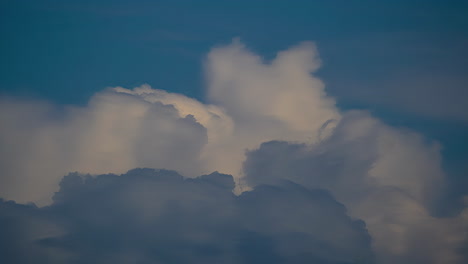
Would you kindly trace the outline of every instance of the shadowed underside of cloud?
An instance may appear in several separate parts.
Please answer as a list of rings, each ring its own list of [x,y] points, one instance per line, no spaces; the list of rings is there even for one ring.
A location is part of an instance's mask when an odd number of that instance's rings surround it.
[[[247,263],[354,263],[358,260],[367,263],[373,262],[369,236],[362,221],[356,221],[347,216],[345,207],[335,201],[329,193],[323,190],[310,190],[288,181],[275,185],[264,185],[238,196],[233,195],[234,182],[231,176],[215,173],[191,179],[185,179],[174,171],[143,169],[134,169],[120,176],[109,174],[94,177],[72,173],[62,179],[60,191],[55,194],[53,204],[42,208],[2,201],[0,206],[0,226],[2,234],[0,241],[0,255],[3,263]]]
[[[340,112],[333,99],[326,94],[323,83],[312,74],[321,66],[313,43],[305,42],[281,52],[268,63],[236,40],[231,45],[212,48],[205,61],[208,105],[182,95],[154,89],[146,85],[132,89],[117,87],[95,94],[85,107],[58,107],[42,102],[0,98],[0,196],[18,203],[36,202],[42,208],[2,201],[0,217],[2,231],[0,255],[14,263],[54,262],[61,263],[183,263],[360,263],[373,262],[374,256],[378,263],[465,263],[467,258],[461,250],[467,247],[467,209],[452,218],[437,218],[431,213],[445,185],[446,176],[441,164],[440,145],[406,129],[390,127],[363,111]],[[120,176],[105,173],[122,173],[137,167],[161,168],[178,171],[189,178],[184,178],[172,171],[133,170]],[[59,183],[63,175],[72,171],[100,176],[68,175]],[[227,173],[234,177],[219,174],[197,177],[215,171]]]
[[[431,211],[442,187],[444,174],[440,167],[439,148],[436,143],[426,141],[419,135],[409,131],[401,131],[387,126],[364,112],[355,111],[345,114],[337,125],[334,132],[330,137],[315,145],[311,145],[278,141],[263,143],[259,149],[248,152],[244,167],[247,182],[251,187],[258,184],[273,183],[286,178],[309,188],[323,188],[328,190],[349,209],[350,215],[365,221],[373,240],[373,245],[379,263],[463,263],[464,259],[462,246],[468,244],[468,239],[466,235],[468,219],[468,208],[458,216],[450,218],[437,218],[432,216]]]

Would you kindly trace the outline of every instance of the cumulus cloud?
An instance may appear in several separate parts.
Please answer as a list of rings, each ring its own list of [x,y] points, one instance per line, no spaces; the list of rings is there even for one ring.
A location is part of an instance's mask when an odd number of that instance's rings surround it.
[[[434,202],[443,184],[444,173],[441,168],[440,147],[437,143],[427,141],[422,136],[410,131],[402,131],[388,126],[364,112],[353,111],[345,114],[330,137],[318,144],[312,145],[274,141],[262,144],[259,149],[249,152],[245,164],[246,181],[251,185],[270,183],[283,179],[288,179],[309,188],[324,188],[328,190],[349,209],[350,215],[365,221],[373,240],[373,246],[380,263],[463,263],[463,257],[459,247],[468,241],[466,235],[468,216],[468,210],[463,211],[459,216],[445,219],[433,217],[430,212]]]
[[[441,146],[412,131],[391,127],[362,111],[340,112],[333,99],[325,93],[324,84],[313,74],[321,65],[314,43],[305,42],[281,52],[271,61],[266,61],[246,48],[240,41],[234,40],[232,44],[213,48],[205,59],[207,102],[203,103],[185,96],[151,88],[147,85],[130,89],[114,87],[94,95],[86,106],[58,106],[43,102],[6,98],[0,99],[0,197],[21,203],[34,202],[42,207],[3,202],[0,216],[7,235],[0,241],[2,249],[8,248],[8,258],[20,263],[44,259],[50,262],[126,262],[159,263],[190,262],[254,263],[265,262],[300,263],[304,261],[322,263],[374,262],[374,253],[379,263],[462,263],[467,258],[460,252],[467,242],[466,234],[467,210],[451,218],[438,218],[430,214],[447,177],[441,166]],[[188,179],[172,171],[133,170],[121,176],[105,173],[123,173],[138,166],[176,170]],[[65,177],[59,186],[60,179],[71,170],[101,176],[87,176],[77,173]],[[214,171],[230,174],[234,177],[218,174],[208,175]],[[16,252],[31,252],[30,257]]]
[[[270,63],[264,62],[256,55],[247,50],[240,42],[236,41],[230,45],[213,49],[207,56],[208,94],[214,104],[205,104],[182,95],[154,89],[146,85],[131,90],[120,87],[110,88],[93,96],[85,107],[59,107],[43,102],[14,101],[5,97],[0,103],[0,118],[3,128],[0,132],[1,149],[0,154],[2,172],[0,190],[0,196],[22,202],[34,202],[47,205],[61,177],[71,170],[95,174],[112,172],[121,173],[136,167],[151,167],[173,169],[191,177],[216,170],[234,175],[237,180],[241,178],[241,168],[245,150],[258,147],[262,142],[275,139],[312,142],[318,139],[320,129],[326,121],[340,118],[333,99],[326,96],[323,83],[309,74],[320,66],[313,43],[305,43],[282,52]],[[322,137],[329,130],[329,126],[323,129]]]
[[[242,176],[241,165],[245,158],[244,150],[257,147],[263,142],[276,139],[292,141],[315,142],[328,134],[332,125],[323,127],[328,121],[340,119],[340,115],[333,99],[324,93],[324,84],[311,74],[321,66],[317,51],[314,44],[310,42],[305,42],[277,54],[276,58],[269,62],[264,61],[261,57],[248,50],[242,43],[235,39],[231,45],[215,48],[209,53],[205,62],[207,85],[207,96],[211,103],[222,106],[234,122],[233,134],[223,140],[222,144],[214,147],[214,156],[227,158],[229,162],[219,161],[222,166],[216,169],[238,176]]]
[[[72,107],[61,109],[45,103],[4,101],[0,104],[0,118],[2,125],[0,136],[2,147],[0,151],[0,167],[2,168],[0,190],[0,196],[22,202],[34,202],[47,205],[62,176],[69,171],[84,171],[92,173],[124,172],[130,168],[141,166],[161,167],[180,171],[194,176],[201,170],[197,158],[207,140],[206,128],[201,125],[191,115],[181,116],[173,106],[157,102],[149,103],[137,97],[114,90],[108,90],[94,95],[86,107]]]
[[[33,263],[41,260],[50,263],[312,263],[350,263],[356,260],[372,262],[373,258],[368,234],[362,221],[350,219],[342,205],[335,201],[329,193],[323,190],[310,190],[290,182],[285,182],[274,186],[264,185],[238,196],[233,195],[234,182],[232,176],[215,173],[191,179],[185,179],[174,171],[144,169],[136,169],[122,175],[105,174],[94,177],[73,173],[63,178],[60,190],[54,197],[52,206],[40,208],[1,201],[0,206],[0,228],[2,235],[1,259],[6,263]],[[24,256],[20,251],[30,252]],[[56,233],[50,232],[51,227]]]
[[[213,49],[208,56],[207,61],[208,96],[210,100],[223,106],[230,115],[235,119],[236,123],[241,123],[249,129],[265,130],[264,127],[258,127],[259,122],[265,125],[283,124],[285,131],[271,132],[271,137],[288,139],[292,138],[291,131],[296,132],[296,139],[307,140],[313,137],[323,123],[331,119],[338,119],[339,115],[334,100],[325,94],[323,82],[310,74],[320,67],[320,62],[314,43],[305,42],[286,51],[278,53],[277,57],[269,63],[265,63],[260,57],[247,50],[243,44],[235,40],[230,46]]]

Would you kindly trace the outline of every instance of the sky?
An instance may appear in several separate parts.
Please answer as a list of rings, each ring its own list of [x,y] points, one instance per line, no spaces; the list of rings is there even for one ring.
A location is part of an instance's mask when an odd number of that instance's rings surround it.
[[[466,263],[468,256],[468,22],[466,1],[226,1],[115,1],[1,0],[0,9],[0,263],[419,263]]]

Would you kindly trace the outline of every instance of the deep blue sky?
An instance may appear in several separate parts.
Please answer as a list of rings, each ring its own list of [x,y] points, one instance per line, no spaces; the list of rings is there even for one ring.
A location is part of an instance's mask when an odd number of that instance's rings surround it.
[[[83,104],[95,92],[110,86],[123,86],[129,88],[146,83],[155,88],[181,93],[203,100],[202,59],[211,47],[228,42],[234,37],[240,37],[251,49],[269,59],[278,51],[305,40],[311,40],[317,43],[324,65],[317,74],[327,83],[327,92],[336,97],[342,109],[361,108],[370,110],[390,124],[409,127],[443,143],[446,168],[464,176],[468,159],[468,99],[468,2],[464,1],[199,1],[131,1],[90,0],[72,1],[47,0],[41,1],[25,0],[9,1],[2,0],[0,7],[0,94],[41,98],[61,104]],[[457,177],[453,181],[467,183],[466,177]]]

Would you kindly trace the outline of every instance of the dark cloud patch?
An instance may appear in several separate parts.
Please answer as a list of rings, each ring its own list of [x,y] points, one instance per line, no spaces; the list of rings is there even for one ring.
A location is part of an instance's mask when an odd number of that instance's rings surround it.
[[[435,200],[439,197],[440,193],[437,189],[445,183],[440,179],[443,174],[439,164],[440,160],[438,154],[434,151],[436,143],[422,137],[408,130],[398,130],[384,124],[363,111],[351,111],[345,114],[329,137],[313,145],[280,141],[273,141],[262,143],[260,147],[247,153],[247,158],[244,164],[245,181],[251,186],[268,183],[273,183],[281,179],[287,179],[310,188],[323,188],[331,191],[341,201],[349,203],[358,201],[378,188],[392,189],[399,190],[413,196],[428,208],[433,210]],[[431,169],[435,175],[423,174],[429,171],[426,167]],[[405,153],[412,153],[412,156]]]
[[[214,173],[191,179],[183,177],[173,171],[145,169],[134,169],[123,175],[110,174],[95,176],[72,173],[64,177],[51,206],[39,208],[32,205],[23,205],[1,200],[0,206],[0,251],[0,263],[358,263],[362,261],[373,262],[373,255],[370,249],[370,238],[362,221],[352,219],[347,215],[345,206],[337,203],[327,191],[308,189],[288,181],[279,182],[274,185],[262,185],[239,196],[233,195],[234,182],[231,176],[218,173]]]
[[[312,147],[307,144],[278,141],[263,142],[259,148],[247,153],[247,158],[244,164],[245,180],[251,186],[256,186],[260,184],[270,184],[282,179],[287,179],[311,188],[322,188],[335,191],[335,195],[340,195],[340,199],[348,201],[357,198],[357,194],[366,192],[370,187],[366,181],[367,174],[379,158],[378,139],[382,129],[380,125],[371,120],[367,114],[362,112],[354,112],[349,114],[342,119],[331,136]]]
[[[249,186],[260,186],[264,184],[275,184],[286,180],[294,182],[301,188],[329,190],[337,200],[345,205],[352,217],[364,220],[371,236],[378,263],[466,263],[466,254],[460,253],[459,247],[466,244],[466,222],[468,215],[466,208],[453,217],[438,217],[435,212],[444,184],[443,178],[445,174],[440,168],[440,157],[437,153],[437,144],[403,129],[397,130],[387,126],[363,112],[356,111],[345,114],[331,136],[313,145],[280,141],[273,141],[262,143],[259,148],[248,152],[244,167],[245,180]],[[305,214],[314,212],[306,207],[319,200],[319,196],[301,205]],[[282,212],[290,212],[274,202],[270,204]],[[313,222],[308,227],[319,227],[325,224],[320,222]],[[327,218],[327,224],[339,225],[332,222],[338,218]],[[340,232],[323,233],[323,237],[332,236]],[[266,187],[256,187],[256,193],[260,192]],[[246,194],[241,196],[242,200],[252,194]],[[260,207],[269,207],[266,203]],[[319,252],[328,252],[325,248]]]

